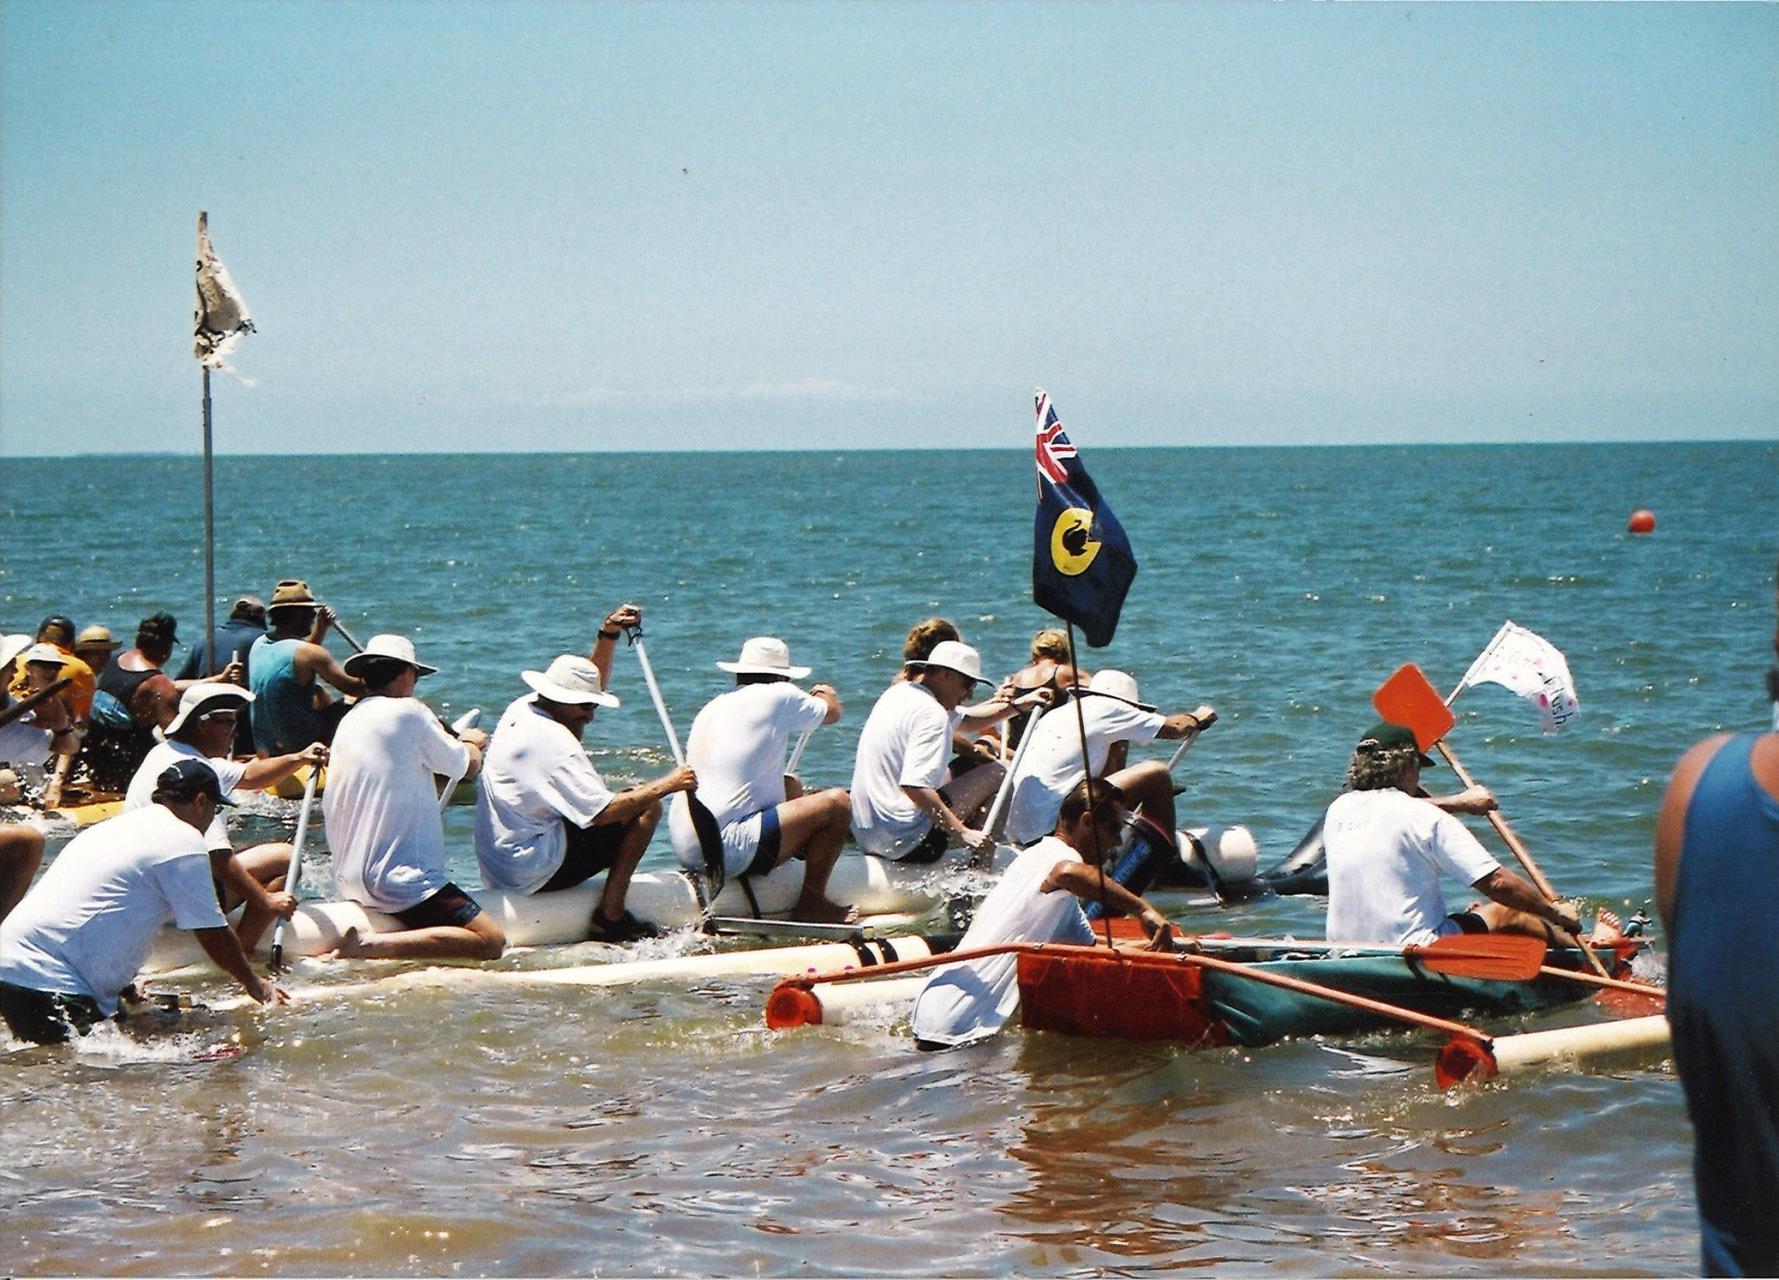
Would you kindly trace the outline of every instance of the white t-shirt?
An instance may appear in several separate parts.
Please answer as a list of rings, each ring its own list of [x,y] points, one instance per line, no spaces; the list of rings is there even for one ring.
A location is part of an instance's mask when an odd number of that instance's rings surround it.
[[[1468,887],[1499,868],[1499,864],[1458,820],[1426,800],[1390,788],[1348,792],[1336,798],[1327,811],[1323,831],[1329,882],[1327,938],[1337,941],[1397,946],[1425,944],[1437,938],[1448,913],[1440,887],[1441,873],[1449,873]]]
[[[32,990],[89,996],[107,1017],[118,1011],[118,993],[134,979],[164,924],[191,930],[224,927],[203,834],[157,804],[91,827],[67,845],[16,909],[0,925],[0,979]]]
[[[0,763],[35,765],[44,763],[50,755],[51,734],[33,723],[35,712],[31,712],[16,720],[0,726]],[[0,691],[0,709],[9,706],[14,702]]]
[[[1009,803],[1006,836],[1015,843],[1024,844],[1053,832],[1062,801],[1084,775],[1081,765],[1081,734],[1075,707],[1067,703],[1046,713],[1032,732],[1032,741],[1020,761]],[[1144,744],[1153,741],[1167,720],[1161,713],[1142,709],[1112,697],[1089,694],[1082,699],[1081,720],[1085,722],[1088,760],[1096,777],[1102,773],[1112,745],[1120,741]]]
[[[784,771],[791,736],[820,726],[828,713],[827,703],[787,681],[741,686],[712,700],[696,715],[686,742],[686,758],[700,778],[697,793],[720,827],[785,802]],[[703,866],[702,855],[683,794],[674,796],[669,812],[670,837],[677,857],[687,866]]]
[[[1094,935],[1076,896],[1064,888],[1043,892],[1042,883],[1061,862],[1083,862],[1076,850],[1050,835],[1019,854],[978,909],[958,948],[962,950],[1013,942],[1068,942],[1092,945]],[[992,1035],[1010,1018],[1018,1003],[1016,952],[940,967],[918,995],[910,1021],[916,1038],[946,1045],[964,1044]]]
[[[476,803],[475,850],[486,886],[528,894],[542,887],[561,867],[568,844],[564,821],[582,828],[590,826],[613,798],[574,733],[540,709],[534,693],[511,702],[494,730],[479,778]]]
[[[932,823],[901,788],[905,786],[938,788],[943,783],[951,755],[951,737],[964,716],[962,707],[947,712],[928,689],[912,681],[898,681],[889,687],[875,705],[861,733],[851,787],[852,831],[860,847],[869,854],[884,854],[919,839]]]
[[[443,828],[434,776],[460,777],[468,770],[469,749],[446,733],[431,710],[415,698],[374,696],[363,700],[343,717],[333,743],[323,799],[323,810],[337,888],[342,896],[387,912],[405,911],[447,885]]]
[[[194,746],[175,740],[165,740],[152,748],[132,778],[126,793],[123,811],[128,812],[151,805],[156,781],[162,771],[182,758],[203,759],[216,772],[223,797],[230,800],[245,770],[245,763],[223,758],[207,758]],[[205,835],[206,847],[211,850],[232,849],[223,809],[219,808]]]

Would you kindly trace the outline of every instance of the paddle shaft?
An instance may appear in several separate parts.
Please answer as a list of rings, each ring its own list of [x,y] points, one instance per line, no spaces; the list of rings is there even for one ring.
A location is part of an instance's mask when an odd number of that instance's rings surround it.
[[[1428,944],[1393,948],[1374,945],[1316,941],[1303,942],[1249,937],[1199,937],[1199,945],[1208,950],[1260,950],[1322,954],[1338,951],[1345,955],[1384,958],[1398,957],[1436,972],[1502,981],[1528,981],[1539,975],[1546,950],[1544,943],[1526,934],[1494,934],[1452,935]]]
[[[1664,988],[1645,983],[1631,982],[1546,965],[1539,968],[1540,975],[1564,979],[1604,989],[1626,992],[1665,1001],[1666,992]]]
[[[363,647],[336,616],[332,624],[333,628],[350,647],[357,653],[363,653]]]
[[[29,713],[35,708],[68,687],[71,683],[70,678],[64,677],[56,680],[48,686],[29,695],[15,704],[0,711],[0,726],[10,723]]]
[[[676,765],[684,765],[685,759],[677,733],[667,710],[640,633],[636,631],[632,635],[631,640],[653,704],[662,725]]]
[[[809,742],[813,735],[814,728],[804,730],[800,736],[787,762],[783,771],[785,775],[796,775],[800,761]]]
[[[711,904],[726,882],[724,861],[725,853],[720,832],[713,815],[692,790],[685,793],[688,814],[692,821],[704,859]],[[676,764],[683,767],[686,761],[678,736],[668,712],[643,641],[640,627],[632,627],[629,634],[653,704],[664,730]]]
[[[1047,709],[1036,706],[1026,724],[1019,744],[1015,751],[981,829],[992,837],[995,833],[1013,788],[1020,765],[1034,737],[1034,730]]]
[[[308,832],[313,803],[321,770],[319,765],[311,764],[306,782],[291,854],[287,867],[284,891],[295,895],[300,879],[302,853]],[[270,967],[275,972],[281,969],[283,964],[283,941],[287,920],[280,918],[275,925],[271,946]]]

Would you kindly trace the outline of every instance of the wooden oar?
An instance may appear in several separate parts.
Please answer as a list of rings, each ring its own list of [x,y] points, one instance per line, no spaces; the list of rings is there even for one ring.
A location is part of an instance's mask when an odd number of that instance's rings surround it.
[[[20,718],[65,689],[71,684],[71,679],[63,676],[42,689],[32,693],[18,702],[0,711],[0,727]]]
[[[1542,964],[1538,971],[1539,975],[1567,980],[1603,989],[1629,993],[1665,1002],[1666,993],[1665,988],[1648,983],[1626,981]]]
[[[704,858],[709,897],[713,902],[722,889],[726,880],[725,858],[720,829],[713,814],[694,792],[686,792],[688,811]],[[676,764],[683,767],[685,759],[678,736],[666,707],[644,645],[640,626],[634,626],[628,629],[628,639],[633,646],[655,709],[660,719]]]
[[[363,653],[363,647],[347,629],[336,614],[331,626],[356,653]]]
[[[1368,957],[1401,957],[1432,972],[1484,980],[1515,982],[1532,980],[1544,971],[1545,943],[1527,934],[1461,934],[1440,938],[1428,944],[1394,948],[1327,941],[1302,942],[1259,938],[1198,938],[1199,945],[1208,950],[1272,950],[1311,953],[1335,952]]]
[[[321,766],[312,763],[306,783],[285,880],[284,892],[295,895],[300,879],[302,853],[306,839]],[[283,941],[287,920],[281,917],[275,925],[270,952],[270,970],[275,973],[283,969]]]

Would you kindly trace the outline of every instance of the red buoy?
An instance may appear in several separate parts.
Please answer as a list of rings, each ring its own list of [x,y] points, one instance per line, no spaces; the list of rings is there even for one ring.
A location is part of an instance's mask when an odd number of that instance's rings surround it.
[[[1629,533],[1636,534],[1648,534],[1653,532],[1656,526],[1656,519],[1654,513],[1646,509],[1638,509],[1631,514],[1627,527]]]

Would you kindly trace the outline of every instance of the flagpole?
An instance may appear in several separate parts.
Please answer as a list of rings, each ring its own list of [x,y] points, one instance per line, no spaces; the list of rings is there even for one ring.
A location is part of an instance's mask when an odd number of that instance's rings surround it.
[[[1072,682],[1070,696],[1075,706],[1082,762],[1087,791],[1088,813],[1093,818],[1097,807],[1092,769],[1088,750],[1083,701],[1078,683]],[[1099,901],[1107,946],[1112,947],[1111,914],[1107,900],[1105,883],[1108,874],[1097,818],[1090,823],[1095,862],[1100,872],[1099,885]],[[1077,660],[1073,620],[1064,618],[1071,671],[1078,673],[1080,668]]]
[[[204,619],[202,675],[207,677],[214,672],[215,611],[213,461],[212,409],[209,366],[202,365],[203,453],[204,545]]]

